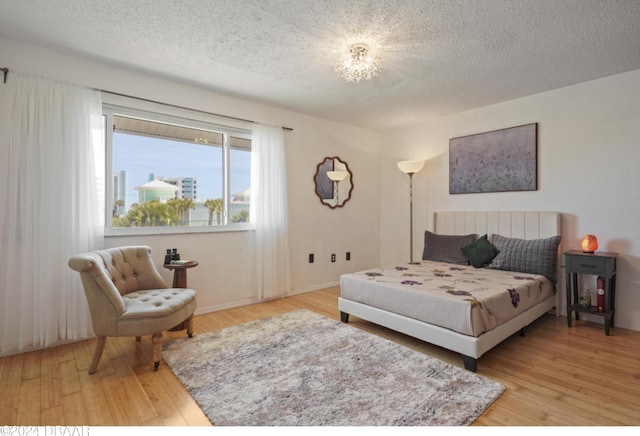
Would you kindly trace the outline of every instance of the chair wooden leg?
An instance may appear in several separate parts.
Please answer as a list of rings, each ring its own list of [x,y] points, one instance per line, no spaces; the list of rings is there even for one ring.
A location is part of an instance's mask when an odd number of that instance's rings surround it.
[[[95,373],[103,351],[106,343],[106,336],[98,336],[94,353],[88,371],[89,374],[93,374]]]
[[[162,341],[163,335],[161,331],[160,333],[152,334],[153,353],[154,371],[157,371],[160,363],[162,347]]]
[[[190,316],[189,316],[185,322],[186,324],[187,333],[189,338],[193,337],[193,314]]]

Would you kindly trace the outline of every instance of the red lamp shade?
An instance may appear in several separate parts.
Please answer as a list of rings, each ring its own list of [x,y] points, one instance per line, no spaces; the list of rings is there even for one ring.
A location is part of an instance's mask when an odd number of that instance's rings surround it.
[[[598,248],[598,244],[597,239],[595,235],[587,234],[589,235],[585,235],[581,243],[581,245],[583,252],[588,253],[594,253]]]

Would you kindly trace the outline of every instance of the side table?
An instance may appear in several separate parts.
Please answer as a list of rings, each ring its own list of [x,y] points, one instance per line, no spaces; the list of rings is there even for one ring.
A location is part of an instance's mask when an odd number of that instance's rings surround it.
[[[163,267],[169,270],[174,270],[173,282],[172,287],[177,288],[187,288],[187,269],[195,267],[199,264],[197,261],[187,261],[184,263],[178,263],[164,264]]]
[[[163,267],[174,272],[173,279],[172,288],[187,288],[187,269],[195,267],[199,264],[197,261],[187,261],[183,263],[178,263],[164,264]],[[170,329],[170,331],[178,331],[183,330],[187,327],[184,321],[176,326]]]
[[[614,326],[615,304],[615,295],[616,261],[617,253],[605,252],[585,253],[578,250],[564,251],[565,262],[567,318],[568,326],[572,327],[572,316],[574,312],[576,320],[579,320],[580,313],[586,313],[604,317],[605,335],[610,335],[610,328]],[[605,302],[604,311],[599,312],[596,306],[592,305],[588,307],[583,306],[578,303],[579,274],[593,275],[600,276],[605,278]]]

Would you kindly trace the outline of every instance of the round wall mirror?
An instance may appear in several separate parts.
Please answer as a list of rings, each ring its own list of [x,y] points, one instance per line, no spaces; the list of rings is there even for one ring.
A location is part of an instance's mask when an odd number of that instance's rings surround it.
[[[315,187],[315,191],[321,202],[323,204],[331,208],[342,207],[350,198],[353,187],[352,174],[349,169],[347,163],[336,157],[327,157],[317,165],[317,169],[314,177]]]

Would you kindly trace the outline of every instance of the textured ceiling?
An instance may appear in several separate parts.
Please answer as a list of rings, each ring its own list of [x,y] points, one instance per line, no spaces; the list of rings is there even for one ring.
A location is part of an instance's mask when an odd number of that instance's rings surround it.
[[[640,0],[229,0],[0,0],[0,35],[10,39],[35,44],[202,86],[220,92],[284,108],[381,131],[428,118],[467,110],[640,68]],[[345,82],[332,70],[338,58],[347,53],[350,42],[366,41],[383,61],[383,71],[372,80],[355,84]]]

